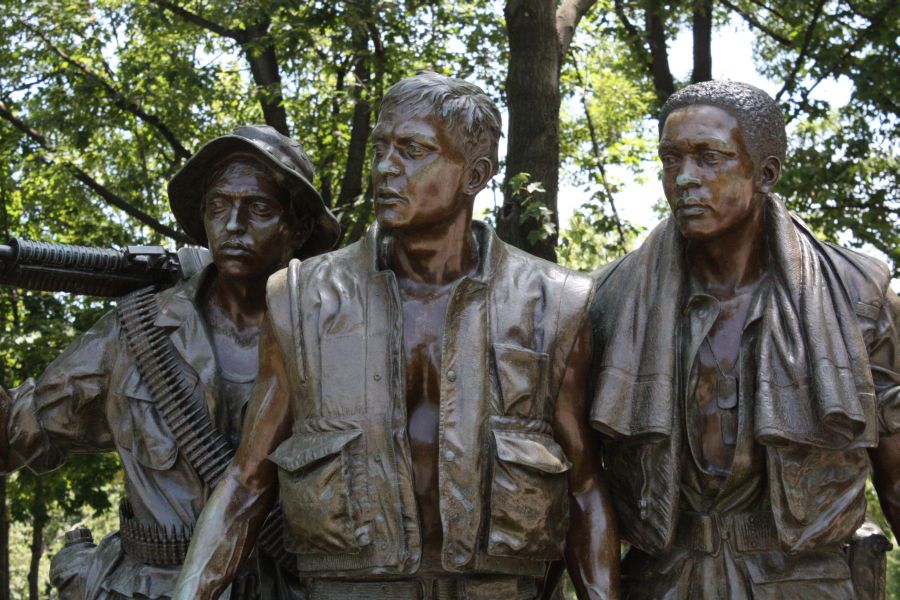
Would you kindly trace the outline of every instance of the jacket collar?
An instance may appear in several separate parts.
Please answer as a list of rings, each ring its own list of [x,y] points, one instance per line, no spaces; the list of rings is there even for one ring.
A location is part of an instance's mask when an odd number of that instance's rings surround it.
[[[164,292],[160,295],[160,309],[158,315],[153,324],[160,327],[181,327],[190,313],[197,312],[201,300],[199,296],[205,284],[215,273],[215,267],[211,262],[199,272],[190,278],[179,283],[168,293]]]
[[[475,239],[478,256],[477,270],[467,278],[482,283],[489,283],[493,278],[499,264],[503,257],[504,246],[491,226],[481,221],[473,220],[471,224],[471,230]],[[369,257],[369,270],[374,273],[388,269],[386,259],[391,239],[390,234],[382,230],[376,222],[369,229],[364,243]]]

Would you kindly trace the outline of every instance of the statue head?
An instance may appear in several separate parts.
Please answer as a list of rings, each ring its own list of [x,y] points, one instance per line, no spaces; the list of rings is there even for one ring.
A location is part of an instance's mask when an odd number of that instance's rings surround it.
[[[337,221],[325,205],[313,184],[314,172],[312,164],[299,143],[279,133],[272,126],[240,126],[231,134],[216,138],[202,147],[171,180],[168,187],[170,203],[180,226],[197,243],[211,248],[215,261],[218,246],[231,244],[217,238],[223,236],[240,246],[235,232],[225,232],[226,228],[255,226],[259,223],[245,219],[258,217],[264,212],[271,217],[270,209],[278,212],[278,220],[290,232],[281,247],[281,254],[303,258],[329,250],[336,244],[340,231]],[[223,257],[232,256],[232,262],[241,262],[241,248],[233,248],[227,252],[219,252]],[[236,221],[219,223],[227,204],[232,208]],[[269,210],[263,210],[263,204],[271,205]]]
[[[661,137],[667,117],[676,110],[693,105],[704,105],[718,107],[733,116],[740,126],[746,147],[756,166],[766,158],[773,155],[783,166],[785,158],[787,143],[783,112],[774,99],[762,90],[746,83],[730,81],[707,81],[686,86],[669,97],[660,111],[659,124],[659,132]]]
[[[666,197],[680,230],[687,238],[708,239],[719,237],[749,222],[760,223],[764,205],[763,200],[777,182],[786,151],[786,138],[782,112],[772,98],[757,88],[742,83],[710,81],[689,86],[672,95],[661,110],[659,155],[663,163],[663,184]]]
[[[472,200],[498,170],[498,145],[501,129],[501,115],[494,102],[477,85],[431,72],[422,72],[392,85],[383,98],[373,136],[374,153],[372,173],[376,212],[379,223],[387,228],[422,227],[436,226],[467,211],[471,219]]]

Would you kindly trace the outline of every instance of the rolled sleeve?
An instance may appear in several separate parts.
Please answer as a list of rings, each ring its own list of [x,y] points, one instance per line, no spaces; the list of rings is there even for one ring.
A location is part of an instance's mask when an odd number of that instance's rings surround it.
[[[114,313],[109,313],[96,323],[93,328],[73,342],[36,380],[29,378],[19,386],[11,390],[0,408],[0,426],[4,427],[0,439],[0,448],[3,452],[0,468],[6,473],[26,466],[36,472],[45,472],[60,466],[69,452],[101,452],[113,449],[113,438],[105,411],[105,403],[112,364],[117,352],[118,340],[118,329]]]

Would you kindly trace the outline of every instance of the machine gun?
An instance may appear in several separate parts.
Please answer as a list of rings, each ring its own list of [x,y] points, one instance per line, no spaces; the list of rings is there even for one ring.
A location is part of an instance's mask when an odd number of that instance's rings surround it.
[[[187,247],[171,252],[160,246],[130,246],[123,250],[49,243],[13,238],[5,245],[0,245],[0,285],[39,291],[63,291],[83,295],[106,297],[118,297],[147,286],[168,287],[196,273],[212,260],[206,248]]]

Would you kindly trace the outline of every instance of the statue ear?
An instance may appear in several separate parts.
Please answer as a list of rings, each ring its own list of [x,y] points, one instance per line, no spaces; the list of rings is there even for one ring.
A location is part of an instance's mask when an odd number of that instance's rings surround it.
[[[758,190],[763,193],[770,193],[773,189],[780,178],[781,166],[781,161],[777,158],[773,156],[769,156],[763,160],[757,173],[758,181]]]
[[[289,258],[293,256],[294,251],[302,247],[308,240],[312,233],[314,225],[314,220],[310,215],[304,214],[301,218],[296,219],[296,223],[292,224],[292,228],[289,247]]]
[[[468,166],[467,180],[463,190],[466,195],[473,197],[479,193],[488,183],[493,175],[494,171],[492,162],[486,157],[480,157]]]

